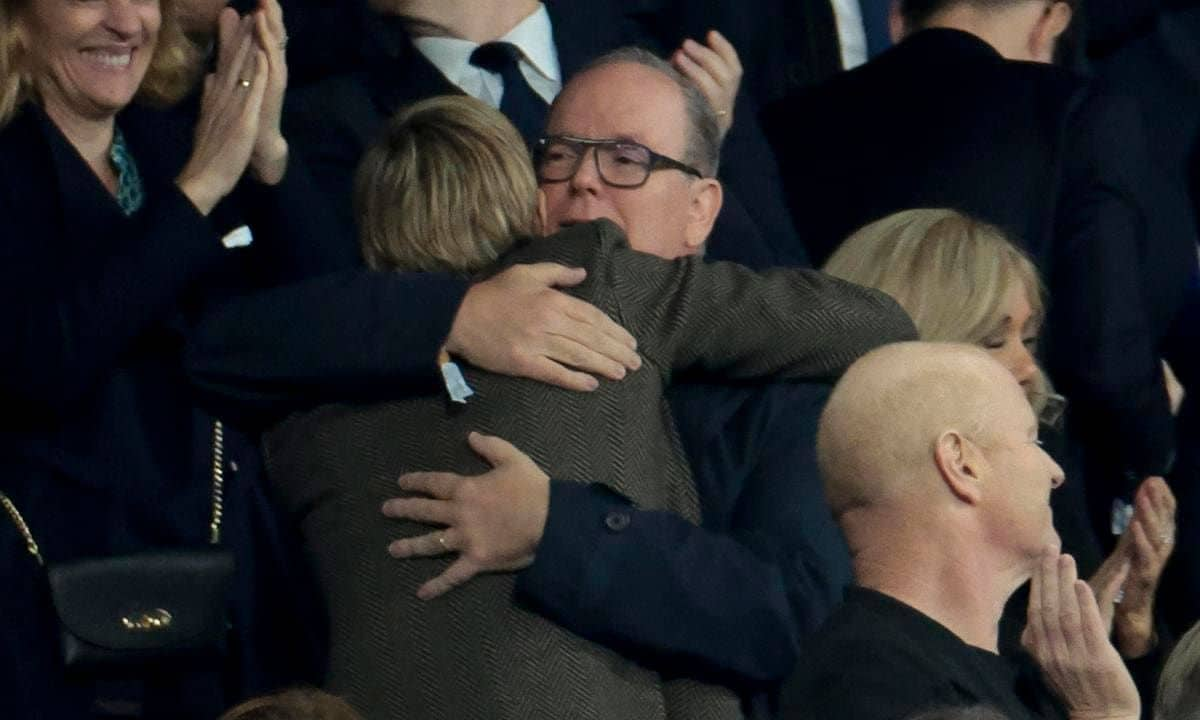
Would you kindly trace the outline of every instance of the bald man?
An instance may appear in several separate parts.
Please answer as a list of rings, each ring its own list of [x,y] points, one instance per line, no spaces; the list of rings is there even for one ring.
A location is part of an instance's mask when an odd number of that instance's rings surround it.
[[[1062,469],[1039,447],[1037,419],[1012,375],[978,348],[950,344],[902,343],[875,350],[853,365],[837,385],[822,416],[818,437],[818,458],[829,502],[851,548],[858,585],[815,637],[783,696],[782,718],[873,720],[902,718],[929,707],[989,705],[1011,718],[1137,718],[1140,706],[1136,689],[1111,643],[1090,588],[1077,578],[1071,556],[1060,555],[1048,501],[1050,492],[1064,481]],[[998,625],[1007,598],[1033,577],[1026,644],[1037,663],[1003,657],[997,653]]]

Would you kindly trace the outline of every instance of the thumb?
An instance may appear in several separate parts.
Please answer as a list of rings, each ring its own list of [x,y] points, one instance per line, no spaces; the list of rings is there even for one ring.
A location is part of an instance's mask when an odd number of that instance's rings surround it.
[[[468,442],[471,448],[494,468],[506,464],[523,459],[529,459],[521,451],[505,440],[496,436],[487,435],[477,432],[471,432],[468,436]]]

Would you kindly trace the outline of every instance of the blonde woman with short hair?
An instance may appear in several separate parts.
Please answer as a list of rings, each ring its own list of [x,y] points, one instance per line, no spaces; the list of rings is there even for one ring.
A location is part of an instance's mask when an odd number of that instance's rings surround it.
[[[999,228],[951,209],[911,209],[887,216],[856,231],[831,256],[823,269],[829,274],[889,293],[909,312],[923,340],[965,342],[982,346],[1021,383],[1056,445],[1063,441],[1056,429],[1064,401],[1050,392],[1048,383],[1035,358],[1037,340],[1045,314],[1043,286],[1031,261]],[[1162,478],[1149,478],[1138,488],[1131,521],[1112,554],[1101,562],[1099,543],[1087,519],[1083,478],[1076,477],[1053,495],[1056,526],[1065,536],[1064,544],[1088,573],[1097,566],[1090,582],[1101,602],[1113,613],[1116,645],[1125,657],[1142,657],[1155,646],[1154,603],[1158,582],[1173,542],[1175,499]],[[1127,566],[1129,577],[1123,601],[1114,607]],[[1064,460],[1069,459],[1069,449],[1063,449]]]

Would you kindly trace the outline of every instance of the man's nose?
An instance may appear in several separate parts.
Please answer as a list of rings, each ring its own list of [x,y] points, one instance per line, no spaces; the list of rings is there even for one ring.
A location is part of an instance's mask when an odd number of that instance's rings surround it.
[[[603,184],[603,180],[599,175],[597,149],[592,146],[584,150],[574,171],[568,181],[572,189],[577,192],[596,192]]]

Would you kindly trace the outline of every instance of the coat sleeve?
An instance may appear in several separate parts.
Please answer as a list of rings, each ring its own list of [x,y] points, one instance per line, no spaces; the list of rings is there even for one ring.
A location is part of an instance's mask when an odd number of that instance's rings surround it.
[[[618,240],[610,240],[609,261],[603,269],[617,295],[621,322],[640,342],[640,351],[666,371],[692,370],[713,378],[746,379],[773,375],[789,379],[829,379],[839,376],[853,361],[871,349],[890,342],[916,339],[916,330],[906,313],[886,294],[806,269],[777,269],[756,273],[734,263],[706,262],[700,257],[669,261],[632,250]]]
[[[711,676],[750,689],[779,681],[793,668],[802,639],[826,617],[849,580],[849,556],[837,531],[824,507],[810,443],[800,440],[813,430],[826,391],[818,386],[778,386],[750,391],[750,400],[714,438],[703,423],[680,422],[680,431],[704,499],[704,523],[700,528],[673,514],[641,510],[605,486],[552,482],[549,518],[534,564],[519,575],[516,589],[523,601],[571,631],[622,651],[649,664],[696,676]],[[673,402],[675,415],[704,408],[709,395],[691,394],[701,403]],[[742,389],[723,388],[722,392],[745,393]]]
[[[173,187],[144,207],[141,236],[115,251],[100,265],[76,276],[65,276],[41,243],[64,243],[65,239],[48,236],[45,225],[24,225],[27,216],[20,207],[1,207],[12,239],[0,244],[0,301],[5,319],[0,325],[0,395],[10,410],[31,412],[35,417],[52,418],[68,411],[76,401],[109,376],[136,339],[174,313],[181,296],[217,265],[225,252],[212,225],[200,215],[183,194]]]
[[[1049,282],[1053,296],[1049,311],[1047,361],[1052,377],[1070,401],[1090,446],[1113,448],[1114,470],[1141,477],[1166,473],[1173,457],[1173,425],[1159,359],[1158,339],[1152,329],[1145,283],[1156,281],[1146,276],[1146,268],[1174,238],[1149,236],[1150,225],[1139,195],[1145,188],[1144,135],[1135,106],[1098,95],[1088,98],[1076,111],[1076,120],[1069,132],[1063,183],[1064,192],[1057,216],[1056,241]]]

